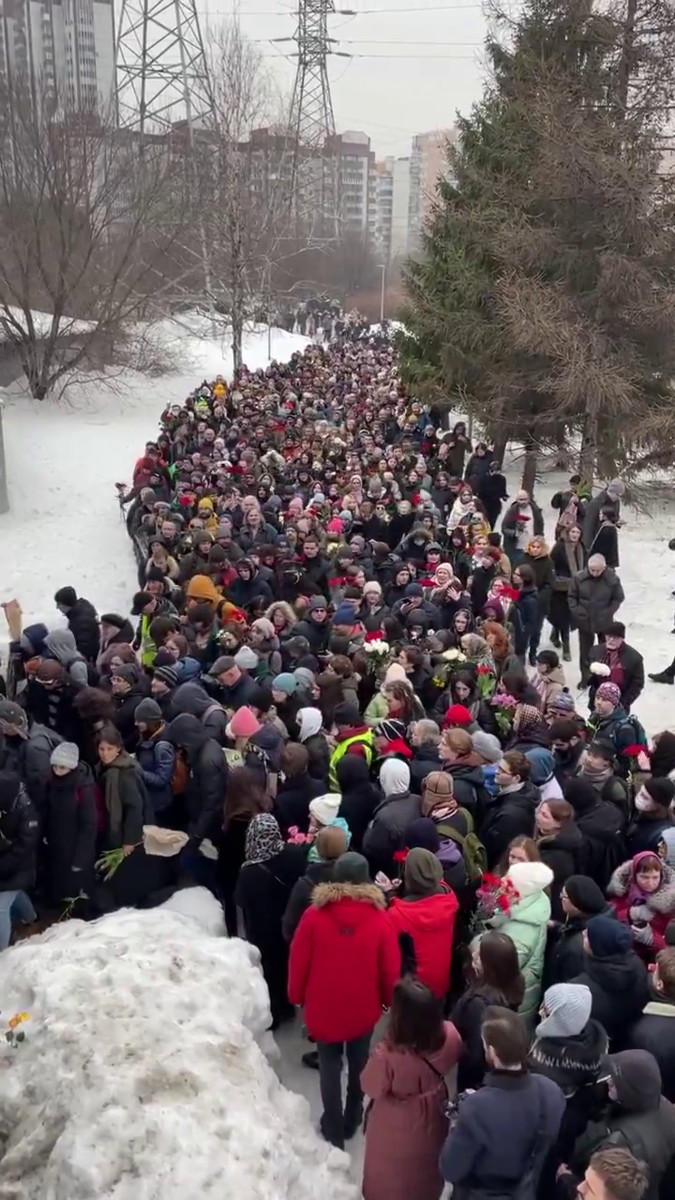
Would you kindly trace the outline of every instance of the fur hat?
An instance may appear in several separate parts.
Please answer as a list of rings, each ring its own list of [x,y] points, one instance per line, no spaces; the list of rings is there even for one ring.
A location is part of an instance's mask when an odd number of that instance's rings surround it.
[[[586,985],[563,982],[552,986],[546,990],[543,1001],[548,1015],[538,1025],[535,1032],[537,1038],[565,1038],[579,1036],[591,1018],[592,998],[590,990]]]

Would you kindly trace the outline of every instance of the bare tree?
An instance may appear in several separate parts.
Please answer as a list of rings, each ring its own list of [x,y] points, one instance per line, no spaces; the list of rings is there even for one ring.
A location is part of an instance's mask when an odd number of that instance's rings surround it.
[[[243,334],[246,322],[278,302],[280,289],[292,294],[294,282],[304,274],[300,264],[307,242],[298,238],[293,179],[294,151],[282,100],[259,52],[242,34],[237,22],[218,26],[209,36],[216,125],[212,152],[201,160],[202,211],[212,275],[215,307],[231,321],[234,368],[241,366]]]
[[[134,135],[120,131],[98,111],[76,112],[38,82],[30,88],[19,79],[3,89],[0,98],[0,335],[15,345],[33,396],[42,400],[73,368],[83,369],[107,355],[127,324],[153,311],[173,285],[162,270],[172,247],[191,224],[187,189],[177,189],[167,139],[142,147]]]

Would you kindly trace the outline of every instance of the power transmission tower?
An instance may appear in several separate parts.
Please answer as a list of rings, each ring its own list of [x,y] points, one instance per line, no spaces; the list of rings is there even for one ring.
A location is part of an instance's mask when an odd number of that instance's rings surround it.
[[[196,173],[195,143],[199,133],[216,130],[215,107],[202,34],[195,0],[122,0],[115,45],[115,64],[116,76],[115,99],[118,126],[137,132],[142,147],[146,139],[159,135],[172,136],[181,141],[186,154],[188,175]],[[213,297],[206,240],[203,227],[199,230],[201,271],[209,306],[213,311]]]
[[[337,179],[330,160],[327,141],[335,135],[335,123],[327,67],[327,61],[332,40],[328,32],[328,14],[335,12],[334,0],[298,0],[298,17],[294,37],[297,47],[297,67],[290,113],[290,134],[294,148],[293,179],[297,210],[301,222],[310,216],[313,227],[323,234],[335,235],[337,220]]]

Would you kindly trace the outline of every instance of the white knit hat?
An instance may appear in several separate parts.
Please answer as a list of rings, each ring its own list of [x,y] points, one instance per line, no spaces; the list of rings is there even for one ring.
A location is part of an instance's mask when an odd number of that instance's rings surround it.
[[[321,826],[330,825],[338,815],[342,797],[339,793],[327,793],[313,799],[310,803],[309,808],[310,813]]]
[[[518,893],[521,900],[535,895],[541,892],[552,883],[554,875],[551,869],[545,864],[541,862],[526,862],[515,864],[508,869],[507,876]]]
[[[576,1036],[580,1034],[590,1019],[592,1007],[592,995],[590,990],[585,984],[561,983],[550,987],[544,994],[544,1005],[548,1015],[537,1027],[535,1031],[537,1038],[560,1038]]]

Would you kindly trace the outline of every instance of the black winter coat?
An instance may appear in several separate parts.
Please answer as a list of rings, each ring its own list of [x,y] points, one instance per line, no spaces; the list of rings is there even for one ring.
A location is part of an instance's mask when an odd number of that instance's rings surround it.
[[[621,705],[627,712],[644,690],[645,682],[644,658],[636,649],[624,642],[619,651],[619,660],[623,673],[623,683],[621,689]],[[607,663],[608,657],[608,651],[604,645],[599,645],[592,648],[589,658],[590,663]],[[603,680],[601,676],[590,674],[589,707],[593,709],[595,695],[597,688]]]
[[[427,743],[415,748],[412,760],[410,760],[409,765],[411,780],[411,789],[416,793],[421,795],[424,781],[431,772],[443,770],[444,766],[441,762],[437,746]],[[449,697],[447,707],[454,702]]]
[[[79,689],[67,680],[61,687],[49,689],[31,677],[22,696],[22,704],[35,722],[55,731],[65,740],[79,743],[83,731],[81,722],[74,704],[74,699]]]
[[[555,834],[540,838],[538,843],[541,859],[553,872],[554,877],[551,886],[551,914],[553,920],[564,920],[561,898],[561,894],[565,881],[571,876],[582,872],[584,864],[584,839],[576,825],[572,820],[567,827],[563,827]]]
[[[585,963],[583,944],[583,933],[590,917],[585,916],[573,917],[569,916],[559,924],[549,928],[544,971],[542,991],[557,983],[568,982],[584,971]],[[607,904],[600,915],[616,919],[616,913],[612,905]]]
[[[478,832],[486,851],[489,871],[493,871],[506,853],[509,845],[514,838],[521,835],[533,837],[535,825],[535,814],[540,796],[538,788],[528,782],[524,784],[516,791],[498,794],[490,803]]]
[[[507,618],[508,623],[512,624],[514,633],[514,649],[519,658],[524,658],[527,653],[530,640],[539,627],[540,612],[537,590],[533,587],[525,587],[520,590],[517,600],[510,606]]]
[[[569,609],[572,617],[578,628],[593,633],[605,632],[614,619],[615,615],[625,598],[621,582],[613,569],[608,567],[599,578],[591,576],[586,568],[572,578],[568,598]]]
[[[6,809],[0,811],[0,891],[26,890],[32,887],[35,881],[35,860],[39,831],[39,824],[37,814],[25,788],[21,786],[13,800],[9,801]]]
[[[135,723],[135,711],[139,704],[148,694],[147,685],[142,681],[138,681],[126,694],[113,697],[116,709],[114,718],[115,724],[123,740],[125,749],[130,753],[135,752],[139,739],[139,730]]]
[[[188,816],[188,832],[197,842],[209,837],[216,845],[219,840],[222,826],[222,810],[227,774],[227,768],[222,748],[208,733],[196,717],[190,714],[182,714],[173,720],[167,730],[166,737],[175,747],[183,750],[189,770],[189,776],[185,794],[185,800]]]
[[[548,614],[553,590],[553,582],[554,574],[552,561],[550,555],[532,556],[526,553],[522,561],[530,565],[535,575],[535,585],[537,589],[537,599],[539,614],[544,617]]]
[[[457,1087],[458,1094],[469,1088],[477,1089],[481,1086],[487,1069],[481,1031],[486,1009],[491,1006],[508,1007],[513,1011],[517,1011],[517,1006],[507,1004],[504,997],[490,989],[486,990],[479,988],[470,988],[460,997],[451,1014],[452,1022],[462,1038],[463,1046],[458,1064]]]
[[[74,636],[77,649],[87,661],[94,663],[99,653],[100,641],[100,629],[95,608],[89,601],[79,597],[67,615],[68,626]]]
[[[104,795],[106,811],[106,828],[104,838],[106,850],[125,846],[139,846],[143,836],[143,824],[154,824],[154,812],[137,763],[128,753],[122,751],[112,763],[100,768],[100,782]],[[115,793],[119,799],[119,806],[113,804]]]
[[[311,903],[311,898],[315,887],[332,879],[334,861],[321,861],[307,864],[305,874],[296,881],[294,885],[287,903],[282,922],[282,930],[284,939],[290,944],[301,918]]]
[[[306,864],[303,846],[286,845],[276,856],[262,863],[244,863],[240,870],[235,890],[235,902],[242,912],[247,940],[257,947],[261,956],[261,968],[269,990],[273,1023],[277,1022],[290,1008],[287,996],[288,944],[282,933],[282,922],[293,887],[303,872]]]
[[[288,777],[280,784],[275,802],[274,812],[282,833],[285,837],[291,827],[295,826],[303,833],[307,833],[309,826],[309,805],[312,799],[325,793],[327,789],[327,783],[312,779],[308,772]]]
[[[304,637],[308,640],[312,654],[319,655],[327,653],[332,631],[330,624],[327,620],[319,623],[308,617],[294,625],[290,635],[294,637],[299,636]]]
[[[584,862],[583,873],[592,877],[604,891],[612,873],[626,859],[625,840],[623,835],[624,823],[620,811],[614,804],[599,799],[591,808],[576,814],[576,824],[584,840],[583,858]]]
[[[639,1016],[648,1000],[648,978],[645,965],[635,952],[631,950],[625,954],[600,957],[585,955],[584,970],[570,982],[588,985],[592,995],[592,1017],[603,1025],[613,1045],[613,1049],[621,1048],[626,1038],[628,1028]]]
[[[330,757],[330,752],[327,740],[322,731],[305,738],[303,743],[309,755],[308,772],[312,779],[316,779],[327,786]]]
[[[47,859],[51,900],[58,904],[83,892],[90,896],[94,878],[94,867],[96,856],[97,820],[96,787],[91,770],[86,763],[80,762],[76,769],[61,777],[52,774],[47,787],[44,833],[47,844]]]
[[[63,739],[56,732],[36,723],[31,723],[27,739],[5,737],[4,744],[0,744],[0,768],[18,773],[40,818],[44,808],[47,784],[51,776],[51,766],[50,759],[52,751]]]
[[[675,1000],[666,1000],[653,991],[651,997],[642,1014],[631,1027],[627,1036],[626,1043],[629,1048],[646,1050],[655,1057],[661,1071],[663,1095],[675,1105]]]

